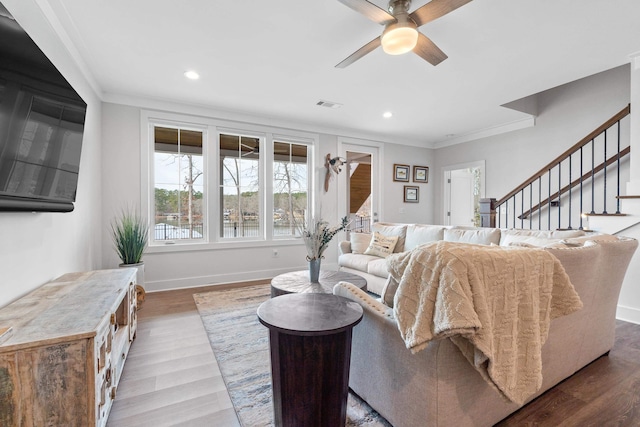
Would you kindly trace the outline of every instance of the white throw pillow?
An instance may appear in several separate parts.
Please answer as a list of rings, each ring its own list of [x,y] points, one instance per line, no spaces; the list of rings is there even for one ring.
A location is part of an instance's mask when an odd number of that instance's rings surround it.
[[[411,250],[422,244],[443,240],[445,226],[423,225],[417,225],[409,225],[407,228],[404,249],[406,251]]]
[[[386,236],[378,232],[374,232],[370,243],[368,247],[363,254],[368,255],[372,255],[382,257],[386,257],[392,254],[397,243],[399,238],[398,236]]]
[[[371,233],[361,233],[351,232],[350,234],[351,252],[354,254],[363,254],[367,248],[370,242],[372,237]]]
[[[398,225],[398,224],[378,222],[373,224],[372,231],[377,232],[385,236],[397,236],[398,240],[394,250],[395,253],[404,251],[405,241],[407,226],[406,224]]]
[[[466,229],[454,228],[450,229],[445,229],[444,234],[444,240],[451,242],[460,242],[476,244],[491,245],[491,243],[500,244],[500,230],[491,228]]]
[[[545,247],[559,243],[562,239],[558,239],[533,236],[521,235],[509,234],[504,237],[501,242],[501,246],[514,246],[537,247]]]

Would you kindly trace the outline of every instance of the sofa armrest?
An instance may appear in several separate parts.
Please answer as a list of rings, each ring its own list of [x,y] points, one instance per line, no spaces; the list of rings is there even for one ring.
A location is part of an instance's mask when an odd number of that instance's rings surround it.
[[[379,301],[371,296],[367,293],[351,283],[341,281],[334,286],[333,291],[334,295],[341,296],[359,303],[367,314],[381,318],[396,325],[395,318],[393,314],[393,309],[383,304]]]
[[[339,253],[340,255],[350,253],[352,252],[351,247],[351,242],[349,241],[340,241],[339,244]]]

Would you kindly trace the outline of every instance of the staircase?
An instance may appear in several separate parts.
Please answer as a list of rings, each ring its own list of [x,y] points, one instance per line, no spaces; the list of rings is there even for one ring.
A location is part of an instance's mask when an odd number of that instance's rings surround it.
[[[640,223],[640,197],[621,195],[621,184],[629,180],[629,122],[630,104],[546,165],[516,188],[500,199],[482,199],[480,203],[481,225],[489,227],[534,229],[539,230],[574,229],[597,230],[613,234]]]

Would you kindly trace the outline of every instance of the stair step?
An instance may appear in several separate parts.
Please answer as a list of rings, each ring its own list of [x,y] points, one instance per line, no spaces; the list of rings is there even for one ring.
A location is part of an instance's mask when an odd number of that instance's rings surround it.
[[[625,196],[617,196],[618,199],[640,199],[640,195],[627,195]]]
[[[626,216],[629,214],[619,213],[586,213],[582,215],[589,216],[618,216],[616,217],[622,216]]]

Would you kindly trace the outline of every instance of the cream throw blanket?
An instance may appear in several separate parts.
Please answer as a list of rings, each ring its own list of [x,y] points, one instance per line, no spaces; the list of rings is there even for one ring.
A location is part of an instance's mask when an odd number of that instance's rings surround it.
[[[389,256],[386,262],[392,279],[399,283],[394,299],[394,312],[401,335],[408,349],[415,353],[425,348],[431,340],[449,337],[481,375],[510,401],[521,405],[542,386],[541,348],[547,338],[551,319],[574,312],[582,307],[582,303],[558,259],[543,249],[486,246],[440,241],[418,247],[414,250]]]

